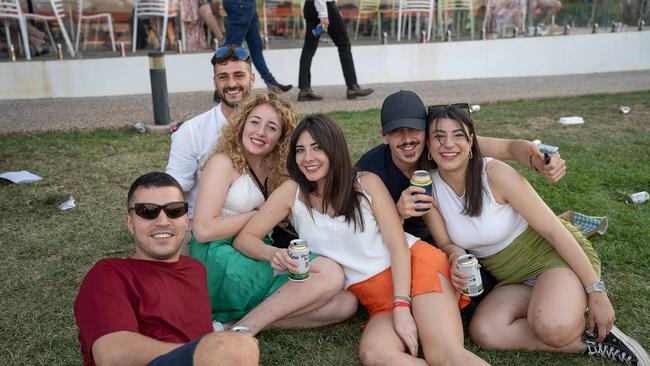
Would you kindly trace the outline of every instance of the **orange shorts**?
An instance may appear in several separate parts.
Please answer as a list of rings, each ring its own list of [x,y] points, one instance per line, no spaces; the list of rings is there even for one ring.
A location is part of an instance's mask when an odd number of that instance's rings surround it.
[[[430,292],[442,292],[442,285],[437,273],[444,275],[450,283],[450,266],[446,254],[437,248],[419,239],[410,249],[411,257],[411,297]],[[364,281],[354,284],[348,288],[368,310],[370,318],[379,314],[393,312],[393,299],[394,293],[392,281],[392,270],[388,268],[382,272]],[[462,293],[459,300],[459,308],[461,309],[470,303],[470,298]]]

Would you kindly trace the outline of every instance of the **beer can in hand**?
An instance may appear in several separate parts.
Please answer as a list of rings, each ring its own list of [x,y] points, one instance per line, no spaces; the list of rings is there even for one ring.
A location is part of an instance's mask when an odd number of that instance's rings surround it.
[[[414,172],[414,173],[410,181],[411,186],[415,186],[420,187],[426,189],[424,194],[432,196],[432,180],[430,175],[428,171],[424,170],[418,170]],[[415,208],[415,210],[419,212],[427,212],[431,210],[429,209]],[[427,203],[429,202],[423,201],[416,201],[416,203]],[[412,194],[418,194],[417,192]]]
[[[327,31],[327,28],[325,27],[321,24],[318,25],[318,26],[313,29],[312,30],[312,34],[316,37],[318,38],[323,33]]]
[[[302,282],[308,279],[309,275],[309,247],[306,241],[301,239],[295,239],[290,242],[288,249],[288,253],[290,257],[298,263],[298,273],[294,273],[290,272],[288,274],[289,280],[296,282]]]
[[[459,256],[458,262],[458,266],[465,276],[467,282],[467,286],[462,292],[471,297],[477,296],[483,293],[484,288],[480,271],[480,265],[478,261],[474,255],[469,254]]]

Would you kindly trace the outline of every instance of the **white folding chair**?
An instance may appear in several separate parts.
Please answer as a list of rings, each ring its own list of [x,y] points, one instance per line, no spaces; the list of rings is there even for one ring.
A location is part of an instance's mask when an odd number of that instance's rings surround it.
[[[376,24],[373,25],[371,32],[371,38],[374,34],[375,25],[378,30],[378,36],[381,40],[382,32],[380,2],[379,0],[360,0],[359,4],[354,37],[355,41],[357,39],[359,30],[360,23],[362,18],[367,19],[371,17],[376,17]]]
[[[300,37],[300,30],[306,30],[306,22],[303,16],[303,12],[304,0],[291,0],[292,25],[293,38]]]
[[[269,20],[272,18],[277,25],[278,17],[277,13],[280,5],[280,0],[263,0],[262,9],[262,17],[263,37],[264,41],[268,44],[270,38],[271,38],[269,30]]]
[[[164,53],[166,40],[166,33],[168,21],[168,18],[175,18],[178,14],[175,10],[170,13],[169,0],[136,0],[135,7],[133,25],[132,52],[136,52],[137,40],[137,24],[138,18],[157,17],[163,17],[163,23],[160,40],[161,47],[160,51]],[[186,48],[184,25],[182,21],[180,21],[181,35],[181,41],[183,44],[184,48]]]
[[[66,16],[64,8],[63,0],[40,0],[35,2],[36,7],[41,11],[42,4],[49,8],[46,14],[42,12],[36,13],[24,13],[25,18],[43,22],[45,24],[47,32],[54,47],[54,43],[48,21],[56,21],[65,43],[69,54],[73,57],[75,57],[75,51],[67,31],[65,27],[64,20]]]
[[[85,14],[83,13],[84,7],[84,0],[77,0],[77,16],[78,20],[76,34],[75,49],[78,53],[79,47],[79,41],[81,33],[82,22],[85,22],[83,50],[86,51],[87,40],[90,22],[96,19],[98,22],[95,34],[95,38],[97,38],[97,32],[101,19],[105,19],[108,26],[111,43],[112,51],[116,53],[115,38],[113,28],[112,15],[109,13]]]
[[[428,15],[427,30],[427,41],[431,40],[431,34],[434,21],[434,0],[400,0],[398,12],[398,25],[397,42],[401,41],[403,17],[407,15],[419,15],[424,13]],[[409,16],[409,38],[410,40],[411,29],[410,25],[411,21]]]
[[[444,39],[445,27],[449,24],[448,19],[449,14],[451,13],[455,20],[454,22],[456,26],[456,34],[460,36],[461,28],[460,24],[461,22],[461,18],[458,12],[467,11],[470,24],[470,30],[471,38],[474,39],[474,5],[473,0],[438,0],[438,21],[439,27],[438,27],[441,39]]]
[[[23,14],[18,0],[0,0],[0,19],[4,19],[4,24],[6,37],[8,46],[11,46],[11,39],[9,27],[9,20],[16,20],[20,31],[25,55],[27,60],[31,60],[31,56],[29,48],[29,44],[26,20]]]

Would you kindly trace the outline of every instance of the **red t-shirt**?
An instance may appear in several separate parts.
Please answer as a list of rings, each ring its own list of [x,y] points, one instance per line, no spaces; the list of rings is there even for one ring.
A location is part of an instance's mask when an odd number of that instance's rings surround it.
[[[144,260],[111,258],[101,260],[93,266],[82,283],[74,305],[74,313],[79,332],[79,338],[85,365],[94,365],[91,353],[92,344],[103,335],[119,331],[132,331],[164,342],[177,343],[185,343],[212,332],[211,308],[207,287],[205,266],[191,257],[181,256],[178,262],[170,263]]]

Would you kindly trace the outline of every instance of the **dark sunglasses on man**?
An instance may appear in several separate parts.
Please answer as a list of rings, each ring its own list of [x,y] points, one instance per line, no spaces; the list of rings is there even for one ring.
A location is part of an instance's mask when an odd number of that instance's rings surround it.
[[[438,105],[428,106],[428,113],[429,120],[433,116],[446,113],[452,107],[460,110],[467,113],[469,115],[471,112],[469,103],[453,103],[451,104]]]
[[[250,60],[250,55],[249,51],[240,47],[224,46],[218,48],[214,53],[212,60],[212,64],[214,65],[218,63],[227,58],[234,57],[241,61],[246,61]]]
[[[155,220],[163,209],[168,218],[172,219],[176,219],[185,215],[188,211],[188,204],[185,202],[172,202],[164,205],[159,205],[151,203],[137,203],[132,207],[128,209],[129,211],[133,210],[135,214],[144,219],[149,220]]]

